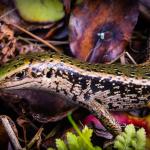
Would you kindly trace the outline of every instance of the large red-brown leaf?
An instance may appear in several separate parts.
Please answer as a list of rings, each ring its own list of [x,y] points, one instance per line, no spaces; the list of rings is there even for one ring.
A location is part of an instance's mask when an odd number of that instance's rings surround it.
[[[76,6],[73,11],[70,20],[70,47],[73,54],[78,58],[82,60],[87,60],[91,62],[107,62],[112,61],[118,57],[124,50],[132,34],[132,32],[136,24],[138,17],[138,12],[137,1],[133,0],[93,0],[95,1],[87,0],[82,0],[84,1]]]

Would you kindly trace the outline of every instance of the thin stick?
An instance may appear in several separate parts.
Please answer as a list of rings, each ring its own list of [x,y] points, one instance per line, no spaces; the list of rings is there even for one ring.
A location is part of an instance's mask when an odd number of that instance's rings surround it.
[[[36,134],[27,146],[28,150],[29,149],[35,144],[35,142],[39,140],[44,129],[42,128],[40,128]]]
[[[6,131],[9,137],[9,138],[11,141],[13,145],[15,150],[22,150],[21,146],[12,128],[7,118],[8,117],[1,117],[1,120]]]
[[[30,44],[34,44],[31,42],[37,42],[37,40],[32,38],[28,38],[20,36],[19,37],[18,35],[17,40],[22,40]],[[67,41],[58,41],[52,40],[48,40],[46,41],[54,45],[59,45],[62,44],[60,45],[69,44],[69,42]],[[42,44],[37,44],[40,45],[45,46]]]
[[[33,38],[39,41],[52,49],[59,53],[61,53],[61,50],[60,50],[48,42],[39,37],[32,33],[19,26],[15,24],[10,24],[12,25],[16,28],[27,34]]]
[[[134,64],[136,65],[137,64],[130,54],[127,52],[126,53],[126,54],[133,63]]]
[[[125,64],[126,63],[125,58],[125,54],[124,52],[122,56],[120,56],[120,58],[121,64]]]
[[[148,52],[147,51],[148,55],[147,61],[150,61],[150,32],[149,35],[147,42],[147,50]]]
[[[15,8],[13,9],[12,9],[1,15],[0,18],[1,20],[4,16],[5,17],[17,9]]]

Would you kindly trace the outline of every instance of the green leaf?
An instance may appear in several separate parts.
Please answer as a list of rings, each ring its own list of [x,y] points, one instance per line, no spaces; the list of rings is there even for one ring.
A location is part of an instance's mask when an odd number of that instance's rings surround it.
[[[17,8],[20,15],[24,20],[31,22],[54,22],[59,20],[63,18],[65,14],[64,11],[62,2],[59,0],[15,0],[16,8]]]
[[[88,128],[86,125],[82,131],[82,135],[89,141],[91,141],[91,137],[92,137],[93,130]]]
[[[79,4],[83,2],[83,0],[77,0],[76,3],[77,4]]]
[[[97,147],[96,145],[95,150],[103,150],[98,146]]]
[[[90,142],[89,143],[88,145],[85,141],[85,139],[84,139],[80,136],[78,136],[70,132],[67,132],[67,144],[63,143],[65,142],[60,139],[56,139],[56,146],[58,150],[101,150],[101,148],[97,146],[98,147],[94,147],[92,143],[91,144],[91,140],[92,132],[93,132],[91,128],[90,130],[88,127],[85,127],[82,131],[82,133],[81,131],[82,136],[87,136],[83,138],[86,138],[86,141]],[[89,145],[90,143],[90,147]]]
[[[145,150],[146,140],[146,133],[144,129],[145,128],[142,128],[138,130],[136,134],[136,141],[134,145],[135,150]]]
[[[89,145],[90,145],[91,148],[95,149],[93,146],[92,142],[91,144],[91,139],[93,131],[93,130],[89,128],[86,126],[85,126],[81,133],[83,134],[81,135],[85,138],[83,140],[80,136],[81,139],[78,139],[78,140],[82,147],[83,145],[84,148],[85,149],[89,149]],[[90,143],[89,144],[88,146],[86,143]],[[86,141],[86,142],[85,143],[85,141]],[[83,143],[84,143],[85,144],[83,144]]]
[[[89,145],[88,146],[89,148],[90,146],[91,150],[95,150],[94,149],[91,145],[91,141],[90,143],[83,135],[76,124],[73,120],[70,113],[68,115],[68,119],[76,131],[79,135],[82,140],[80,140],[79,139],[79,144],[80,142],[81,141],[83,140],[83,144]]]
[[[123,137],[123,133],[121,136],[120,134],[117,138],[118,141],[120,141],[120,143],[124,143],[126,137],[124,137],[125,135]]]
[[[92,137],[93,130],[88,128],[86,125],[82,131],[80,131],[80,130],[76,124],[73,120],[70,114],[69,113],[69,117],[68,115],[69,120],[73,126],[76,131],[79,135],[76,135],[70,132],[67,132],[67,140],[66,144],[60,139],[56,139],[56,144],[57,150],[101,150],[100,146],[99,148],[98,146],[94,147],[91,141],[91,137]]]
[[[119,149],[117,150],[122,150],[124,146],[123,143],[121,143],[117,138],[114,144],[114,148]]]
[[[54,150],[56,149],[50,148],[46,149],[49,150]]]
[[[131,137],[134,137],[136,132],[135,129],[134,125],[132,124],[128,125],[127,125],[125,129],[126,134]]]
[[[64,143],[65,142],[60,139],[56,139],[56,146],[58,150],[68,150],[66,144]]]
[[[131,125],[127,125],[124,132],[123,131],[120,135],[119,134],[116,138],[114,142],[114,148],[116,148],[118,150],[145,150],[146,141],[146,137],[145,130],[142,128],[137,131],[135,129],[134,125],[130,124]]]
[[[92,143],[91,142],[91,138],[93,131],[94,130],[90,129],[86,126],[85,127],[82,131],[83,132],[81,132],[76,124],[72,118],[70,112],[68,115],[68,118],[70,122],[76,131],[79,135],[77,138],[78,138],[78,143],[80,147],[80,150],[94,150],[96,149],[101,150],[100,146],[99,149],[98,147],[94,147]]]
[[[76,150],[80,149],[79,142],[78,144],[78,139],[76,135],[70,132],[67,133],[67,138],[68,146],[70,150]]]

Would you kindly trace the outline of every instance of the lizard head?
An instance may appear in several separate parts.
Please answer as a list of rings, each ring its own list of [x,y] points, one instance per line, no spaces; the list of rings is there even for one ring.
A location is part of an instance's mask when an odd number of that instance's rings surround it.
[[[15,60],[12,60],[9,62],[0,67],[0,90],[5,91],[13,90],[18,89],[28,89],[39,88],[40,84],[39,85],[40,80],[43,76],[47,76],[50,75],[45,72],[46,71],[47,71],[46,55],[44,54],[35,54],[31,55],[25,55],[17,57]],[[45,63],[42,62],[44,61]],[[52,66],[47,66],[50,67]],[[44,57],[45,55],[45,59]]]

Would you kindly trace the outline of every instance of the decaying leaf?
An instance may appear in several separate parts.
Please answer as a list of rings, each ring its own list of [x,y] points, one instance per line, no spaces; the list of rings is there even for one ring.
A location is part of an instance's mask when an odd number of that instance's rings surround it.
[[[70,20],[70,46],[71,50],[76,57],[83,60],[87,60],[91,62],[108,62],[112,61],[118,57],[124,50],[130,38],[138,17],[138,11],[137,2],[134,0],[128,0],[124,1],[116,0],[111,1],[99,0],[95,0],[94,2],[90,0],[82,0],[84,1],[76,6],[73,11]]]
[[[0,54],[0,62],[1,64],[7,61],[12,57],[14,56],[14,54],[16,43],[16,38],[14,37],[14,33],[12,29],[6,24],[2,22],[0,22],[0,45],[1,49]]]

